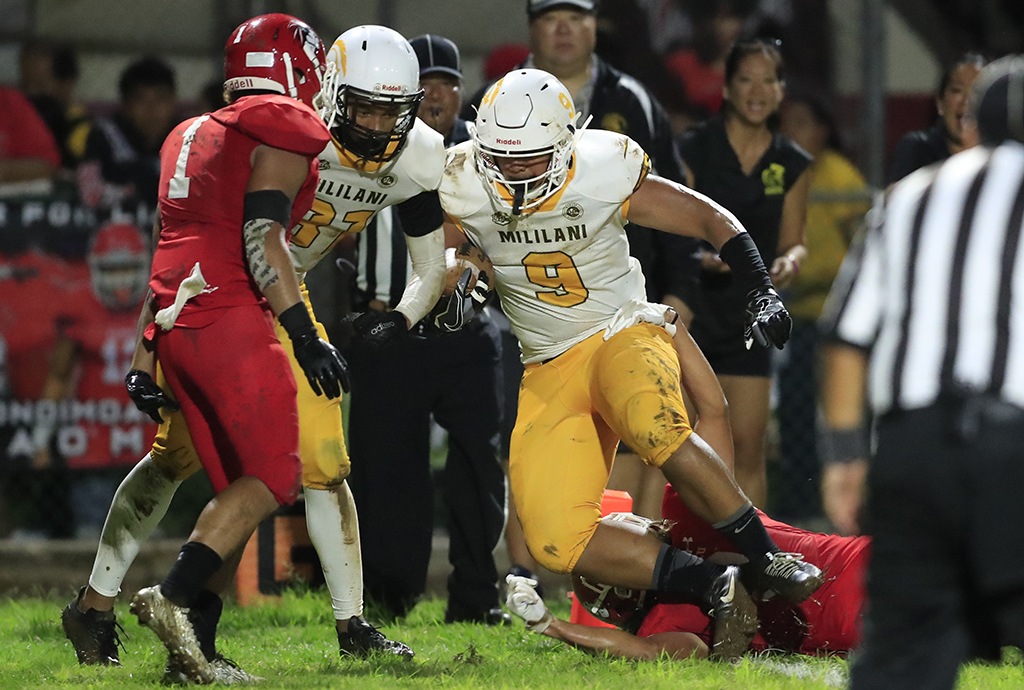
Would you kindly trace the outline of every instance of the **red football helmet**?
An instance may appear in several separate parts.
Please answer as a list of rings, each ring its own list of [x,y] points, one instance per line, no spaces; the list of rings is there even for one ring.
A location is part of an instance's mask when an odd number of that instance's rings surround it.
[[[91,241],[87,259],[93,291],[99,301],[110,309],[119,310],[137,308],[147,292],[150,264],[150,251],[145,237],[136,225],[125,223],[108,223],[97,230]]]
[[[655,591],[608,585],[589,581],[583,576],[574,574],[571,579],[574,593],[577,600],[587,611],[597,618],[625,630],[635,633],[650,607],[655,603]]]
[[[656,591],[609,585],[591,581],[580,575],[575,574],[571,577],[574,594],[581,605],[594,616],[617,627],[632,632],[637,630],[647,612],[656,602]],[[616,512],[603,517],[601,522],[605,524],[614,524],[633,533],[641,535],[649,532],[668,544],[669,525],[665,520],[657,521],[630,513]]]
[[[319,37],[308,24],[290,15],[276,13],[256,16],[242,23],[230,35],[225,46],[224,81],[225,92],[230,95],[233,91],[252,90],[270,91],[293,97],[312,107],[320,90],[326,63],[324,46]]]

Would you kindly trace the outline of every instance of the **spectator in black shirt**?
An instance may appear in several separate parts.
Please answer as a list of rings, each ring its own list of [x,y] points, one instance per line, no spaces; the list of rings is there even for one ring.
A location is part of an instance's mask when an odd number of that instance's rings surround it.
[[[119,81],[120,105],[113,117],[97,119],[87,141],[84,157],[77,171],[79,193],[84,204],[106,210],[118,208],[128,213],[136,213],[140,205],[150,212],[156,207],[159,179],[159,152],[164,139],[176,123],[176,95],[175,74],[171,67],[157,58],[147,57],[132,64],[123,71]]]
[[[925,130],[912,131],[903,136],[894,150],[889,171],[885,181],[887,185],[899,180],[915,170],[942,160],[977,143],[977,133],[973,125],[965,120],[968,108],[968,95],[980,71],[987,61],[978,53],[966,53],[953,62],[943,73],[936,92],[936,106],[938,118],[933,126]]]
[[[77,56],[73,48],[65,45],[56,45],[37,40],[24,43],[20,54],[20,70],[21,88],[52,132],[60,150],[62,168],[73,170],[84,154],[86,142],[91,126],[91,119],[85,107],[75,99],[74,93],[79,75],[79,66]]]

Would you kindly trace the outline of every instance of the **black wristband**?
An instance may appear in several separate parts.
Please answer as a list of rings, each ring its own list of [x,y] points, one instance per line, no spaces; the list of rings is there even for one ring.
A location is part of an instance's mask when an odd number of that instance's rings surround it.
[[[317,336],[316,330],[311,317],[304,303],[300,301],[282,312],[278,317],[278,321],[288,334],[290,338],[293,342]]]
[[[288,196],[281,190],[260,190],[245,193],[243,200],[243,224],[253,220],[263,218],[274,221],[287,228],[290,226],[292,203]]]
[[[772,288],[770,277],[754,241],[747,232],[742,232],[734,236],[723,245],[719,251],[719,256],[730,268],[735,282],[742,290],[745,296],[756,290]]]
[[[824,464],[843,464],[869,458],[870,448],[867,429],[863,425],[850,429],[835,429],[826,427],[822,432],[821,439],[821,445],[822,457]]]

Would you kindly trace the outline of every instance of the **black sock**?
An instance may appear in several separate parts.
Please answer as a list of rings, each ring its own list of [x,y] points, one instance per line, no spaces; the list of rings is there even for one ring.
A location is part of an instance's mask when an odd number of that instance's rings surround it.
[[[190,608],[195,604],[210,577],[221,567],[222,559],[214,550],[200,542],[188,542],[181,548],[178,558],[165,579],[160,586],[163,596],[178,606]]]
[[[767,533],[753,505],[749,503],[724,521],[714,523],[713,527],[728,539],[752,562],[758,560],[767,553],[774,553],[780,550]]]
[[[216,631],[223,608],[223,601],[217,594],[209,590],[204,589],[199,595],[190,609],[188,616],[200,645],[201,650],[208,661],[213,661],[216,657]]]
[[[666,545],[662,545],[655,567],[651,586],[656,591],[680,595],[692,602],[704,606],[708,597],[708,591],[712,583],[724,571],[723,567],[708,562],[689,552]]]

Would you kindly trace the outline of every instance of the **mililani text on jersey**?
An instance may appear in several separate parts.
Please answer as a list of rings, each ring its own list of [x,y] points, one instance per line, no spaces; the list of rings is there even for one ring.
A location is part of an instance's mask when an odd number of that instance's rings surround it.
[[[500,243],[513,243],[532,244],[558,242],[587,239],[587,229],[585,224],[562,227],[548,228],[518,229],[498,230]]]
[[[382,205],[388,196],[387,192],[377,192],[354,186],[333,180],[321,178],[316,192],[317,196],[329,196],[356,202],[364,201],[374,205]]]

